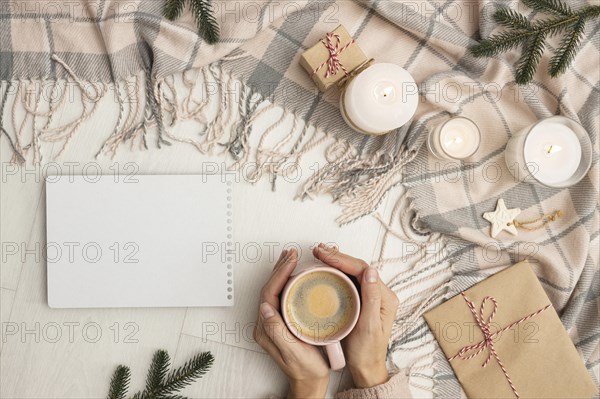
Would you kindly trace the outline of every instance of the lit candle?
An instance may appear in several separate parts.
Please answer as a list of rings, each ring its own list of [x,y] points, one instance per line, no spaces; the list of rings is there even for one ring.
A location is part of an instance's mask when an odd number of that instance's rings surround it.
[[[479,147],[481,138],[479,130],[476,124],[468,118],[462,117],[453,117],[435,128],[430,134],[428,141],[428,146],[430,150],[436,157],[444,159],[463,159],[469,157],[475,153]]]
[[[509,141],[506,148],[505,158],[510,171],[518,180],[532,180],[551,187],[566,187],[576,183],[586,174],[590,167],[592,154],[591,142],[587,133],[581,125],[568,118],[560,116],[555,116],[542,120],[515,134]]]
[[[380,135],[400,127],[409,121],[415,113],[418,103],[418,91],[417,84],[409,73],[398,65],[387,63],[378,63],[370,66],[350,80],[340,97],[340,107],[342,115],[350,127],[357,131],[367,134]]]

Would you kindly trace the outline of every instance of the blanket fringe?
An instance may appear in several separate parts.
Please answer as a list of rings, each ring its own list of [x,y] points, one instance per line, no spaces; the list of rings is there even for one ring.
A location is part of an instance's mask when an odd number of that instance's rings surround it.
[[[379,151],[369,156],[364,155],[345,140],[335,140],[327,132],[286,110],[281,109],[254,89],[223,70],[220,61],[201,68],[162,78],[156,78],[147,70],[109,85],[83,81],[64,59],[53,53],[52,60],[67,72],[67,79],[43,82],[51,85],[51,95],[46,99],[43,86],[32,80],[21,80],[8,82],[0,109],[3,116],[7,100],[12,97],[12,136],[6,128],[6,118],[2,118],[2,135],[6,136],[13,151],[13,162],[22,163],[29,159],[38,165],[42,160],[42,143],[47,142],[63,144],[54,158],[59,158],[84,124],[94,116],[110,90],[118,107],[117,119],[111,132],[97,152],[95,157],[106,156],[114,158],[122,146],[129,144],[129,149],[148,150],[149,134],[155,134],[157,147],[179,143],[190,145],[202,153],[209,154],[229,153],[233,160],[230,170],[251,162],[255,168],[247,177],[254,182],[267,174],[274,188],[278,177],[282,175],[288,163],[298,164],[305,155],[318,146],[328,142],[326,153],[326,164],[307,178],[296,198],[309,198],[321,193],[329,193],[342,205],[343,213],[337,220],[342,226],[374,211],[391,188],[400,183],[403,166],[415,155],[403,148],[397,155]],[[56,115],[64,112],[66,108],[82,107],[74,120],[58,125],[54,120]],[[181,129],[180,123],[193,122],[200,128]],[[250,136],[257,136],[256,144],[250,145]],[[263,122],[268,118],[275,121],[269,124]],[[74,86],[74,100],[69,92]],[[24,112],[18,110],[20,105]]]
[[[388,217],[375,212],[374,216],[384,228],[384,232],[378,257],[371,265],[383,270],[386,265],[407,265],[405,270],[395,274],[386,284],[402,299],[392,329],[388,352],[391,358],[395,356],[405,359],[408,352],[418,357],[410,363],[406,370],[410,386],[430,392],[433,390],[432,377],[426,373],[431,370],[433,365],[432,354],[439,350],[422,315],[445,300],[450,288],[452,275],[451,266],[451,255],[445,237],[437,233],[431,233],[419,229],[419,215],[415,212],[409,190],[398,198]],[[382,191],[393,184],[396,171],[392,168],[389,176],[383,175],[376,178],[372,184]],[[391,247],[397,251],[398,245],[391,246],[392,239],[403,244],[401,253],[388,256],[387,252]]]
[[[101,83],[87,83],[81,80],[65,62],[58,55],[53,55],[52,59],[67,71],[68,77],[65,81],[44,81],[25,80],[9,81],[4,93],[0,111],[2,115],[2,134],[7,137],[13,151],[13,162],[24,163],[31,151],[33,163],[38,164],[42,161],[41,142],[62,142],[62,146],[56,156],[59,157],[73,137],[78,133],[83,122],[91,118],[97,112],[99,101],[106,95],[107,87]],[[75,119],[61,125],[54,125],[54,116],[65,111],[67,97],[74,93],[70,90],[74,84],[77,89],[77,103],[81,104],[82,109]],[[3,114],[10,94],[13,99],[11,115],[12,129],[14,133],[14,140],[6,129],[6,119]],[[24,115],[20,119],[19,110],[19,104],[24,110]],[[46,90],[49,83],[51,87],[50,94]]]

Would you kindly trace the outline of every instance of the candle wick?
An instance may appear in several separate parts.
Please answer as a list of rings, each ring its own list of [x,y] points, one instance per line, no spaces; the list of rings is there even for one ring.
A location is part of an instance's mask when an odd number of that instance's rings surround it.
[[[547,153],[548,154],[550,154],[552,150],[553,146],[551,145],[550,145],[548,150]]]

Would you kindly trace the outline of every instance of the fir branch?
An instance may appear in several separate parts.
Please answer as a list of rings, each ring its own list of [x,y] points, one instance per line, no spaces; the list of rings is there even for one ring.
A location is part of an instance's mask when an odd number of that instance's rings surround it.
[[[469,48],[475,57],[491,57],[510,50],[517,47],[526,40],[532,34],[527,31],[507,31],[509,32],[504,32],[493,35],[488,38],[481,41],[476,45]]]
[[[219,39],[219,28],[211,6],[208,0],[190,0],[192,12],[195,18],[200,36],[210,44],[216,43]]]
[[[531,22],[523,15],[509,8],[503,7],[499,9],[493,14],[493,18],[495,22],[503,26],[508,28],[521,29],[531,29]]]
[[[581,17],[572,28],[568,35],[564,36],[559,46],[550,60],[548,69],[550,76],[555,77],[565,72],[576,56],[577,50],[585,32],[585,20]]]
[[[543,33],[550,37],[555,35],[566,29],[573,24],[580,18],[579,15],[576,14],[571,16],[565,17],[561,17],[551,18],[547,20],[537,21],[532,24],[532,30],[531,35],[538,33]]]
[[[569,6],[560,0],[523,0],[523,3],[528,7],[536,11],[543,12],[548,14],[552,14],[558,16],[568,16],[573,14],[573,12]]]
[[[162,385],[168,372],[170,365],[170,358],[167,352],[163,350],[158,350],[154,355],[147,375],[145,393],[147,394],[151,394],[160,388]]]
[[[522,0],[526,5],[538,11],[549,13],[552,17],[531,22],[524,16],[507,8],[499,8],[494,14],[494,20],[502,26],[507,27],[506,31],[492,35],[469,49],[475,57],[492,57],[511,50],[521,45],[523,53],[516,65],[515,80],[520,84],[528,83],[533,78],[544,51],[546,38],[565,32],[560,45],[551,58],[548,71],[551,77],[555,77],[565,72],[575,57],[585,31],[585,25],[588,20],[600,16],[600,6],[588,6],[574,11],[561,0]]]
[[[185,397],[177,394],[177,392],[205,374],[210,368],[214,362],[214,358],[210,352],[204,352],[196,355],[181,367],[168,374],[170,363],[170,358],[167,352],[163,350],[158,350],[153,357],[152,362],[147,374],[145,390],[134,394],[130,399],[186,399]],[[125,366],[118,366],[111,380],[109,392],[107,399],[125,399],[130,381],[130,369]]]
[[[185,3],[185,0],[167,0],[165,7],[164,14],[167,19],[172,20],[179,18],[183,11]]]
[[[165,5],[164,14],[167,19],[171,20],[175,20],[182,14],[186,1],[189,1],[191,10],[197,25],[199,35],[207,42],[210,44],[216,43],[219,39],[219,28],[217,20],[214,14],[209,0],[167,0]]]
[[[521,58],[517,61],[515,79],[518,84],[526,84],[533,78],[540,60],[543,54],[545,45],[544,41],[545,37],[543,33],[539,33],[529,40],[524,46]]]
[[[204,375],[210,368],[214,362],[214,358],[210,352],[204,352],[196,355],[181,367],[171,372],[160,389],[156,391],[155,390],[156,396],[161,397],[178,391],[184,388],[196,379]]]
[[[127,392],[130,380],[130,370],[127,366],[119,365],[115,371],[111,379],[110,383],[110,387],[107,399],[125,399]]]

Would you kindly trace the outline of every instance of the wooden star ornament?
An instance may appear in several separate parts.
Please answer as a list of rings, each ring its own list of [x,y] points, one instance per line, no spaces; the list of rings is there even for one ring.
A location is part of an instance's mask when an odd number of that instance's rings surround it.
[[[507,209],[503,199],[499,199],[495,211],[491,212],[485,212],[482,217],[491,223],[491,237],[494,238],[503,230],[504,230],[514,235],[518,235],[517,229],[515,225],[514,220],[521,211],[519,208]]]

